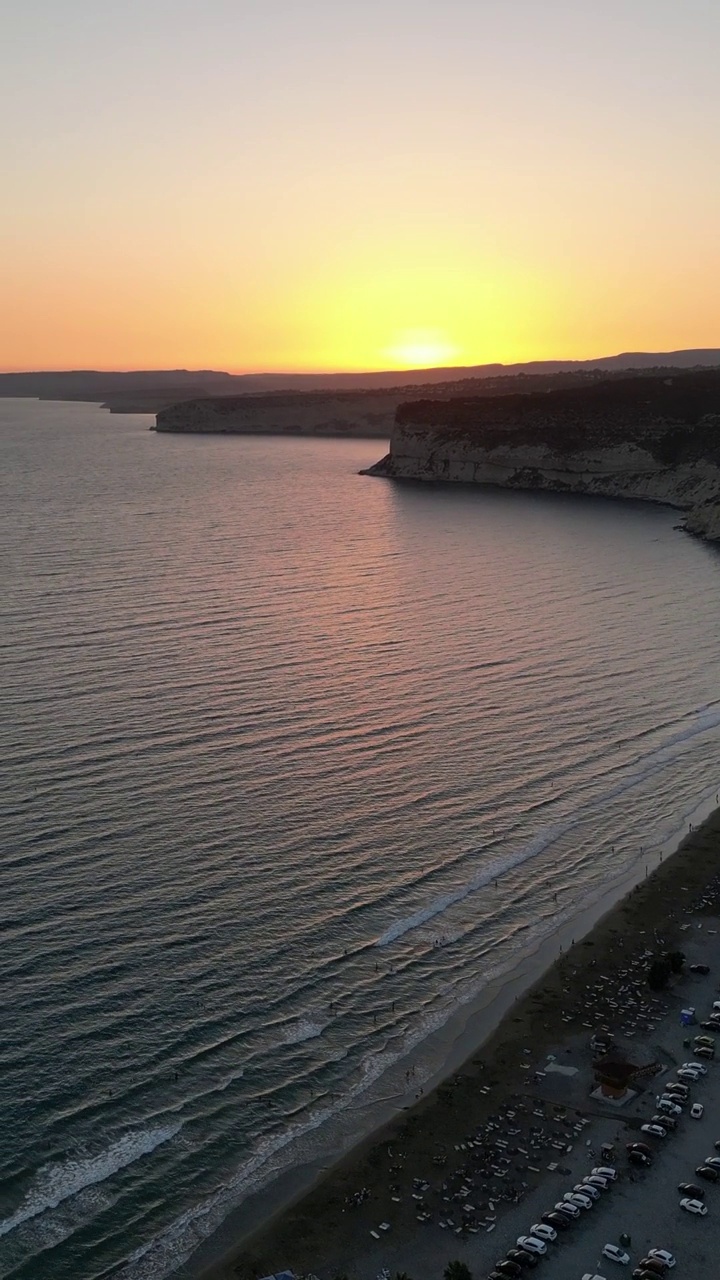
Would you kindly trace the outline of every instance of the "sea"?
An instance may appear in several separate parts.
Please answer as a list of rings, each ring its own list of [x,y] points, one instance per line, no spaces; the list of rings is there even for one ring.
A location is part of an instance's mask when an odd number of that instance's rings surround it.
[[[720,552],[677,531],[678,513],[658,506],[460,486],[396,484],[358,474],[387,450],[383,441],[155,434],[150,416],[111,415],[96,405],[0,399],[2,567],[2,726],[0,730],[0,1275],[18,1280],[162,1280],[176,1271],[247,1196],[272,1189],[299,1162],[327,1164],[392,1100],[406,1100],[409,1063],[414,1091],[442,1067],[442,1028],[637,862],[680,837],[700,805],[713,805],[720,781]]]

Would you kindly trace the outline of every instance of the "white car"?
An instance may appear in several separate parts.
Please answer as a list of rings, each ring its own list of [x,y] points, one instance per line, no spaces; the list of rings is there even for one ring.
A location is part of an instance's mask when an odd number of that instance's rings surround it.
[[[591,1185],[601,1190],[607,1190],[611,1185],[610,1180],[597,1174],[591,1174],[582,1179],[583,1184]]]
[[[690,1110],[690,1117],[698,1120],[702,1118],[704,1111],[702,1103],[694,1102]]]
[[[591,1210],[594,1206],[594,1202],[590,1196],[582,1193],[578,1193],[573,1191],[564,1195],[563,1199],[572,1204],[586,1210]]]
[[[690,1069],[695,1071],[701,1075],[707,1075],[707,1067],[702,1064],[703,1063],[693,1061],[693,1062],[682,1063],[682,1069]]]
[[[617,1171],[611,1167],[602,1166],[600,1167],[596,1167],[591,1170],[592,1175],[598,1175],[607,1179],[613,1183],[617,1178]]]
[[[524,1249],[529,1252],[540,1255],[545,1255],[547,1252],[547,1244],[543,1241],[533,1236],[522,1236],[517,1238],[517,1246]]]
[[[578,1218],[580,1215],[580,1210],[577,1205],[564,1200],[556,1203],[554,1207],[555,1211],[563,1213],[572,1218]]]
[[[583,1183],[585,1182],[574,1185],[573,1192],[583,1195],[589,1195],[593,1201],[600,1199],[600,1189],[590,1183]]]
[[[706,1206],[703,1202],[696,1199],[688,1198],[684,1198],[680,1200],[680,1207],[691,1213],[705,1216],[708,1212]]]
[[[663,1138],[667,1136],[667,1131],[659,1125],[650,1123],[641,1125],[641,1131],[657,1138]]]
[[[603,1257],[607,1258],[617,1263],[624,1265],[630,1264],[630,1256],[616,1245],[609,1243],[603,1247],[602,1252]]]
[[[596,1273],[594,1274],[589,1273],[585,1273],[582,1278],[582,1280],[605,1280],[605,1278]]]
[[[667,1110],[669,1114],[678,1116],[682,1115],[682,1108],[677,1103],[667,1096],[656,1098],[656,1109],[659,1111]]]
[[[676,1264],[676,1260],[670,1252],[664,1249],[650,1249],[647,1256],[654,1258],[663,1263],[669,1268],[674,1268]]]
[[[552,1242],[557,1239],[557,1233],[550,1225],[541,1223],[531,1225],[530,1231],[530,1235],[538,1239]]]

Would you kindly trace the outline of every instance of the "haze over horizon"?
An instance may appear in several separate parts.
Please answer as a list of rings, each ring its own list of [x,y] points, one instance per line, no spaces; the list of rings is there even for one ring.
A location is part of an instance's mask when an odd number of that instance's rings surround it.
[[[518,0],[511,5],[473,0],[350,0],[341,8],[327,1],[129,0],[121,9],[81,0],[28,0],[6,6],[0,85],[5,131],[0,147],[6,194],[2,212],[4,306],[0,323],[0,370],[224,368],[232,372],[321,372],[462,366],[720,346],[719,270],[720,169],[715,162],[720,99],[715,65],[720,39],[720,7],[711,0],[608,0]]]

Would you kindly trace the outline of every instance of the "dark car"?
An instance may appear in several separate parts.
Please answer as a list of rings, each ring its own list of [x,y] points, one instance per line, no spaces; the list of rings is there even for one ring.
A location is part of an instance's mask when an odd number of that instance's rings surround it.
[[[555,1229],[561,1231],[568,1229],[572,1224],[572,1220],[564,1215],[553,1211],[541,1214],[540,1220]]]
[[[627,1153],[628,1161],[636,1166],[645,1167],[650,1167],[653,1163],[652,1158],[641,1151],[632,1150]]]
[[[683,1183],[678,1185],[678,1191],[688,1198],[692,1198],[704,1200],[705,1196],[705,1189],[696,1184],[688,1183]]]
[[[717,1023],[713,1021],[708,1020],[704,1020],[699,1024],[702,1029],[712,1031],[717,1031]]]
[[[497,1261],[495,1265],[495,1270],[506,1276],[511,1277],[515,1280],[522,1275],[522,1268],[518,1263],[508,1259]]]
[[[503,1280],[502,1274],[497,1272],[495,1269],[488,1274],[487,1280]]]
[[[638,1265],[640,1268],[650,1272],[658,1276],[664,1276],[668,1269],[667,1264],[658,1259],[649,1256],[642,1259]]]
[[[512,1280],[517,1280],[522,1274],[522,1269],[519,1264],[509,1259],[497,1261],[495,1265],[495,1270],[506,1277],[512,1277]]]
[[[714,1145],[715,1149],[720,1150],[720,1140],[714,1142]]]
[[[693,964],[689,966],[689,971],[693,973],[701,974],[706,975],[710,973],[710,967],[705,964]]]
[[[706,1180],[713,1182],[717,1182],[720,1178],[720,1171],[710,1166],[702,1165],[695,1169],[696,1175]]]
[[[654,1115],[651,1119],[650,1123],[657,1124],[669,1131],[675,1131],[677,1128],[677,1121],[675,1117],[663,1115]]]
[[[656,1273],[640,1266],[631,1272],[632,1280],[656,1280]]]
[[[523,1249],[518,1248],[514,1248],[508,1251],[507,1258],[523,1267],[527,1267],[534,1268],[539,1265],[540,1257]]]
[[[653,1152],[651,1148],[643,1141],[638,1141],[626,1144],[626,1149],[629,1151],[639,1151],[649,1156],[652,1156]]]

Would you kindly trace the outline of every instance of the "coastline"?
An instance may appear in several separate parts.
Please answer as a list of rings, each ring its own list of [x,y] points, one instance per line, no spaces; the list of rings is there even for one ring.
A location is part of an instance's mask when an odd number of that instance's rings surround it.
[[[680,899],[680,891],[700,890],[720,869],[720,809],[705,803],[693,814],[691,833],[676,833],[663,848],[640,854],[600,896],[560,924],[508,972],[491,981],[472,1005],[461,1008],[441,1031],[447,1045],[442,1067],[426,1082],[423,1096],[412,1102],[397,1095],[374,1105],[365,1138],[349,1143],[332,1164],[299,1163],[236,1208],[176,1273],[185,1280],[244,1280],[288,1267],[331,1274],[339,1268],[353,1272],[353,1263],[372,1246],[363,1214],[345,1214],[344,1200],[357,1187],[372,1185],[371,1212],[377,1222],[392,1208],[388,1175],[381,1167],[389,1144],[403,1142],[409,1164],[426,1169],[439,1143],[457,1143],[470,1128],[484,1120],[502,1096],[528,1085],[520,1067],[523,1043],[532,1045],[534,1055],[578,1034],[578,1026],[560,1015],[587,983],[590,964],[612,965],[619,935],[669,929],[667,902]],[[480,1073],[487,1081],[500,1073],[503,1083],[478,1096],[477,1086]],[[392,1238],[396,1247],[407,1228],[399,1224]]]

